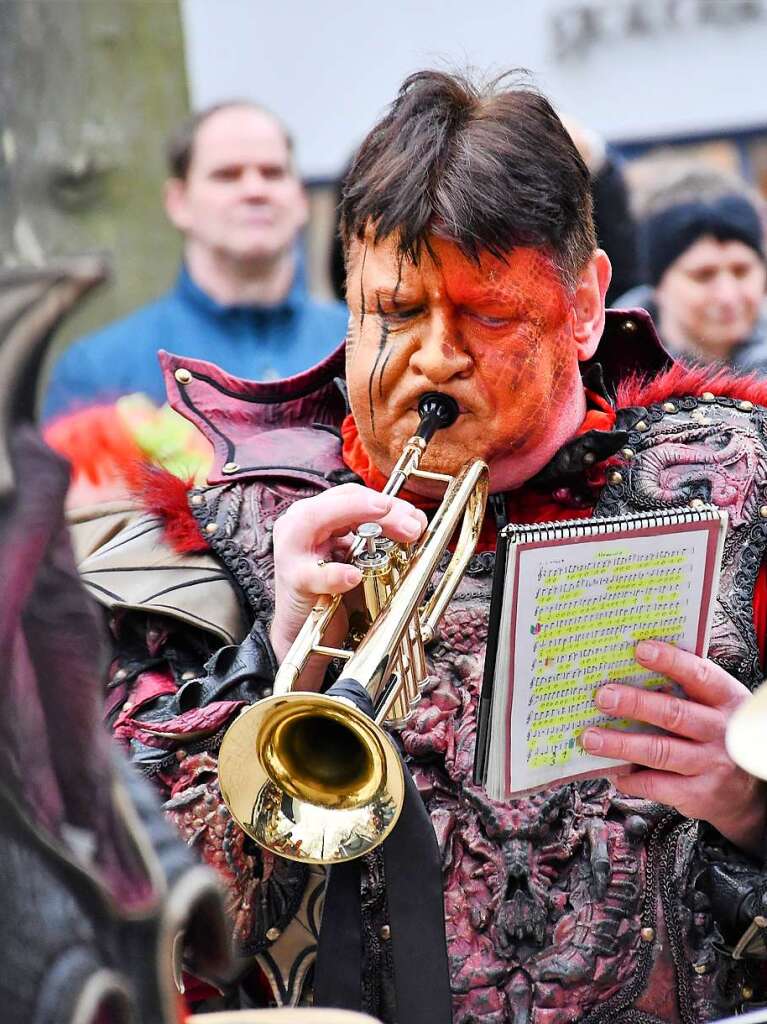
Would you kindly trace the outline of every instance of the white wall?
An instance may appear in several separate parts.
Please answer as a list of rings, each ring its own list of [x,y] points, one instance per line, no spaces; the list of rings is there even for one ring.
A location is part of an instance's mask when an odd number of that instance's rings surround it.
[[[409,71],[426,66],[504,68],[523,65],[535,72],[535,82],[562,108],[613,139],[625,140],[767,124],[767,0],[579,0],[433,0],[429,3],[399,0],[182,0],[192,101],[198,107],[227,97],[246,96],[263,102],[283,118],[296,135],[302,173],[311,178],[333,177]],[[586,6],[597,19],[598,38],[572,21],[572,8]],[[555,18],[573,44],[567,57],[556,51]],[[701,23],[701,11],[713,4],[719,11],[718,23]]]

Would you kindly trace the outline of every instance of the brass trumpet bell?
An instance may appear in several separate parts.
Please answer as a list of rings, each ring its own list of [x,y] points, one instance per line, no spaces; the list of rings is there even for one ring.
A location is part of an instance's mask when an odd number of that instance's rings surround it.
[[[404,798],[404,780],[401,760],[392,743],[372,719],[345,700],[314,693],[293,693],[265,698],[238,718],[227,731],[219,760],[221,793],[233,816],[256,842],[273,852],[293,860],[308,863],[336,863],[362,856],[383,841],[397,822]]]
[[[767,683],[763,683],[738,709],[733,715],[728,724],[725,739],[727,751],[734,762],[754,777],[767,780]]]
[[[393,495],[413,476],[445,484],[445,495],[420,541],[411,546],[396,545],[382,537],[379,524],[362,524],[350,555],[363,574],[361,589],[367,623],[365,634],[345,648],[326,647],[325,634],[342,601],[341,595],[320,597],[285,657],[275,680],[274,694],[245,710],[226,732],[219,755],[219,780],[223,797],[237,823],[260,845],[280,856],[307,863],[335,863],[360,857],[381,843],[395,826],[404,801],[404,774],[399,754],[383,727],[386,722],[402,722],[417,703],[428,676],[424,647],[434,636],[439,621],[474,551],[484,516],[488,483],[488,467],[478,458],[467,463],[455,477],[419,471],[419,464],[432,432],[452,424],[459,407],[445,396],[425,395],[419,405],[422,418],[418,432],[410,438],[383,491]],[[345,662],[338,679],[325,695],[300,690],[301,676],[309,658],[317,654]],[[457,531],[456,545],[442,577],[426,600],[429,584]]]

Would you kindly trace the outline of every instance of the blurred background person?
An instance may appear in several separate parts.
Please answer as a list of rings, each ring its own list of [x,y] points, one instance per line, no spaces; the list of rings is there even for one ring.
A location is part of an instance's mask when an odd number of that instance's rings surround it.
[[[598,245],[607,252],[612,266],[612,276],[606,299],[607,306],[613,306],[620,295],[640,283],[641,279],[638,262],[637,241],[637,226],[631,208],[630,194],[623,172],[622,161],[617,153],[609,146],[601,135],[567,115],[563,122],[589,171],[594,208],[594,218]]]
[[[765,303],[767,268],[765,263],[764,226],[758,205],[740,181],[710,168],[700,167],[679,172],[647,197],[640,223],[640,251],[646,284],[620,297],[618,305],[645,307],[652,314],[666,349],[676,358],[688,362],[721,363],[743,372],[755,370],[767,375],[767,307]]]
[[[293,162],[292,143],[283,125],[271,113],[248,101],[233,101],[214,105],[189,118],[171,138],[168,148],[169,176],[165,191],[165,208],[170,221],[184,236],[184,261],[174,287],[165,295],[105,328],[75,342],[56,362],[44,400],[44,420],[84,406],[139,391],[157,403],[163,403],[165,394],[156,354],[159,348],[210,361],[239,376],[256,379],[274,379],[297,374],[327,356],[343,339],[346,327],[346,308],[339,302],[320,302],[310,297],[306,287],[298,240],[308,217],[308,203]]]

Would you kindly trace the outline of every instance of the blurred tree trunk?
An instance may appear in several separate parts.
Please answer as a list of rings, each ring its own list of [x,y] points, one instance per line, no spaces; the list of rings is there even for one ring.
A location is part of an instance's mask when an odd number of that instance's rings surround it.
[[[0,0],[0,265],[42,264],[77,253],[97,251],[110,253],[114,282],[66,326],[66,340],[109,321],[160,293],[176,274],[179,244],[162,211],[161,196],[164,173],[164,142],[168,129],[187,113],[188,105],[179,0]]]

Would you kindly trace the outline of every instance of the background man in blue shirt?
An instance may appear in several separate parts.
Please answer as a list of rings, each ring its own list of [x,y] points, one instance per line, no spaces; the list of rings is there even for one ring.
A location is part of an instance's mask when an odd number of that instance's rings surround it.
[[[55,364],[43,405],[44,419],[125,394],[141,391],[160,404],[166,397],[156,353],[160,349],[212,361],[238,376],[263,379],[291,376],[320,361],[337,347],[345,335],[347,315],[342,303],[318,303],[308,295],[298,255],[297,241],[308,215],[308,202],[293,165],[291,139],[274,115],[254,104],[238,101],[213,106],[191,118],[169,143],[170,177],[166,185],[165,206],[170,220],[184,235],[184,263],[174,287],[165,296],[71,345]]]

